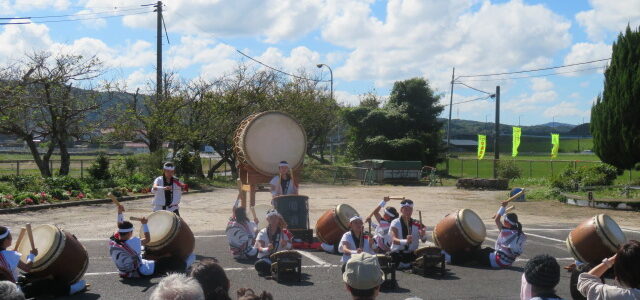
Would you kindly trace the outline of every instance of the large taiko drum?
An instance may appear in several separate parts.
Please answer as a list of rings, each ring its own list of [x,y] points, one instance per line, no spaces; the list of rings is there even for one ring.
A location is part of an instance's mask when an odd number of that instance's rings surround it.
[[[187,257],[193,252],[195,245],[195,239],[193,233],[185,221],[180,217],[174,213],[169,211],[160,210],[152,213],[147,217],[150,236],[150,241],[145,246],[145,251],[149,258],[156,258],[166,256],[172,256],[183,259]],[[141,227],[140,232],[140,236],[144,235]]]
[[[273,202],[277,211],[282,215],[287,224],[289,229],[308,229],[308,217],[309,213],[308,202],[308,196],[300,195],[284,195],[273,198]]]
[[[75,236],[52,225],[40,225],[33,227],[32,231],[35,245],[38,252],[31,269],[29,273],[33,278],[46,278],[51,276],[55,279],[65,283],[71,284],[76,282],[81,279],[87,269],[89,261],[88,254],[83,245],[79,242]],[[26,263],[27,254],[31,251],[30,243],[25,240],[19,245],[17,251],[23,253],[21,260]]]
[[[340,204],[333,209],[327,210],[318,220],[316,224],[316,234],[321,241],[328,244],[335,245],[341,240],[342,236],[349,228],[349,220],[354,216],[359,215],[357,211],[352,207],[346,204]]]
[[[251,115],[242,121],[235,133],[233,141],[234,143],[234,151],[239,163],[249,165],[258,172],[264,175],[270,176],[278,173],[278,163],[281,161],[287,161],[292,169],[296,169],[302,165],[306,150],[306,134],[303,127],[293,118],[289,115],[285,113],[277,111],[268,111]]]
[[[442,249],[449,253],[456,253],[482,244],[486,236],[486,228],[480,217],[476,213],[469,209],[462,209],[447,215],[435,226],[433,233],[433,238],[436,245]]]
[[[600,263],[604,258],[609,257],[616,253],[619,247],[626,242],[626,237],[624,233],[613,219],[605,214],[599,214],[585,221],[572,230],[566,240],[567,249],[574,258],[582,262],[596,264]]]

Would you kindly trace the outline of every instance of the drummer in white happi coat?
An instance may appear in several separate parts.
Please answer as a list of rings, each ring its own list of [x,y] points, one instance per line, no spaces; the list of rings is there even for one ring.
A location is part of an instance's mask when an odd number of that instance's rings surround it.
[[[413,211],[413,200],[406,199],[401,202],[401,216],[390,223],[390,230],[393,243],[391,247],[391,256],[398,269],[406,269],[410,267],[410,263],[415,259],[414,251],[418,248],[420,239],[421,240],[426,243],[426,228],[417,220],[411,218]]]
[[[181,195],[183,184],[174,176],[175,170],[173,163],[168,162],[163,165],[163,175],[156,178],[153,184],[152,191],[155,195],[155,196],[152,202],[153,207],[153,211],[164,210],[171,211],[179,215],[179,206],[181,199]]]
[[[363,219],[359,216],[355,216],[350,219],[349,226],[350,230],[344,233],[340,242],[339,252],[343,254],[341,259],[342,267],[342,272],[344,272],[347,261],[352,257],[350,255],[365,252],[371,254],[375,254],[373,248],[374,244],[372,239],[364,234]]]
[[[271,273],[271,262],[270,255],[283,250],[291,250],[293,234],[287,230],[287,225],[284,219],[274,208],[266,212],[268,225],[265,229],[260,230],[256,238],[255,249],[256,247],[258,253],[257,255],[258,261],[254,264],[255,268],[261,276],[265,276]]]
[[[383,199],[374,210],[370,216],[365,221],[370,223],[375,229],[373,235],[374,247],[377,253],[386,253],[391,250],[392,238],[389,230],[391,222],[399,216],[397,210],[393,207],[384,208],[390,199],[388,196],[383,198]],[[377,225],[372,223],[371,216],[375,217],[378,223]],[[383,210],[383,215],[379,214],[381,210]]]
[[[271,190],[272,197],[276,197],[282,195],[298,195],[298,185],[295,181],[292,175],[291,169],[286,161],[281,161],[279,164],[279,174],[273,177],[270,182]]]

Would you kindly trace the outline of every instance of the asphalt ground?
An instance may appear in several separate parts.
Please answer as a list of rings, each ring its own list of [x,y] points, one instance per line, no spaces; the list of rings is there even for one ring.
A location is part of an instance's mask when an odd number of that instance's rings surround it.
[[[397,276],[399,288],[394,291],[381,293],[378,299],[404,299],[415,296],[425,299],[518,299],[522,272],[527,260],[538,254],[549,254],[557,258],[561,267],[573,261],[565,247],[564,241],[568,234],[578,224],[525,224],[524,230],[529,235],[524,254],[508,269],[496,270],[467,266],[447,266],[447,275],[441,279],[438,274],[432,277],[425,277],[405,271],[398,271]],[[303,251],[302,268],[303,282],[284,283],[258,276],[251,262],[236,262],[230,255],[223,231],[196,233],[196,254],[198,259],[215,257],[225,269],[231,283],[230,296],[235,299],[235,292],[238,288],[245,287],[260,291],[265,290],[273,294],[275,299],[350,299],[341,278],[340,263],[340,256],[317,251]],[[108,254],[107,240],[96,238],[79,238],[89,252],[90,264],[84,278],[91,286],[87,292],[62,299],[147,299],[161,278],[126,280],[120,279]],[[570,273],[562,271],[561,280],[557,287],[558,295],[570,300],[569,285]],[[488,232],[484,246],[492,246],[498,233],[494,226],[487,224]],[[640,230],[625,230],[628,239],[640,239]]]

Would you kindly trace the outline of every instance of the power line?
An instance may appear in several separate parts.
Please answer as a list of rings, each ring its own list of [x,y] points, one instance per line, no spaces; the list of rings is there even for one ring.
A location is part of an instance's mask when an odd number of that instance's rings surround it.
[[[125,16],[138,15],[150,13],[154,12],[152,11],[143,11],[145,12],[132,13],[124,14],[120,14],[108,16],[95,17],[85,18],[65,19],[63,20],[49,20],[30,22],[8,23],[0,23],[0,25],[10,25],[33,24],[55,23],[66,22],[70,22],[87,20],[100,19],[105,19],[121,17]]]
[[[56,18],[73,17],[78,16],[97,15],[118,12],[133,11],[147,9],[146,7],[136,7],[138,8],[124,9],[115,9],[107,11],[103,11],[83,13],[71,14],[58,15],[38,16],[18,17],[4,18],[0,18],[0,19],[4,20],[21,19],[41,19]]]
[[[484,91],[468,85],[462,82],[455,82],[454,80],[454,83],[460,84],[466,87],[474,90],[480,92],[490,95],[492,95],[492,93]]]
[[[488,95],[490,96],[484,96],[476,98],[469,100],[457,102],[450,104],[452,105],[463,104],[465,103],[477,101],[484,100],[491,98],[493,98],[493,95]]]
[[[600,69],[606,67],[604,66],[599,66],[597,67],[586,68],[575,70],[562,72],[558,72],[543,74],[524,76],[510,77],[490,79],[467,79],[466,81],[478,82],[482,82],[510,80],[525,79],[527,78],[544,77],[560,75],[564,74],[577,73],[585,71]]]
[[[535,69],[525,70],[510,72],[497,73],[487,74],[465,75],[459,76],[456,78],[484,77],[491,76],[505,75],[525,73],[532,72],[542,71],[547,70],[563,68],[567,67],[587,64],[604,61],[610,60],[612,58],[604,58],[606,59],[602,59],[589,61],[577,63],[551,67]]]

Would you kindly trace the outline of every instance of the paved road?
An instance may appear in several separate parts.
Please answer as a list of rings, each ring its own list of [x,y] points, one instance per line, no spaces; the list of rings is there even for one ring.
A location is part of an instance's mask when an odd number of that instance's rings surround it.
[[[398,277],[400,288],[393,292],[381,293],[379,299],[405,299],[412,296],[417,296],[424,299],[517,299],[519,295],[520,280],[524,264],[530,258],[538,254],[547,253],[556,257],[562,266],[572,261],[564,245],[564,240],[570,231],[576,224],[525,225],[525,230],[529,236],[525,252],[511,268],[500,270],[492,270],[470,267],[448,266],[448,275],[443,278],[425,278],[414,274],[399,272]],[[196,234],[196,253],[198,259],[209,257],[216,257],[224,267],[231,282],[231,296],[235,299],[235,290],[241,287],[248,287],[258,291],[266,290],[272,293],[276,299],[349,299],[341,279],[339,263],[340,257],[322,252],[303,252],[303,279],[302,283],[280,284],[272,280],[258,277],[251,264],[245,264],[233,260],[227,251],[227,244],[222,232],[205,232]],[[147,299],[161,278],[124,282],[118,277],[107,251],[107,241],[100,239],[80,239],[90,254],[90,263],[85,279],[92,284],[89,292],[64,299]],[[570,300],[569,287],[569,273],[562,272],[558,294]],[[489,227],[486,245],[492,245],[498,233]],[[640,239],[640,231],[626,231],[628,239]]]

